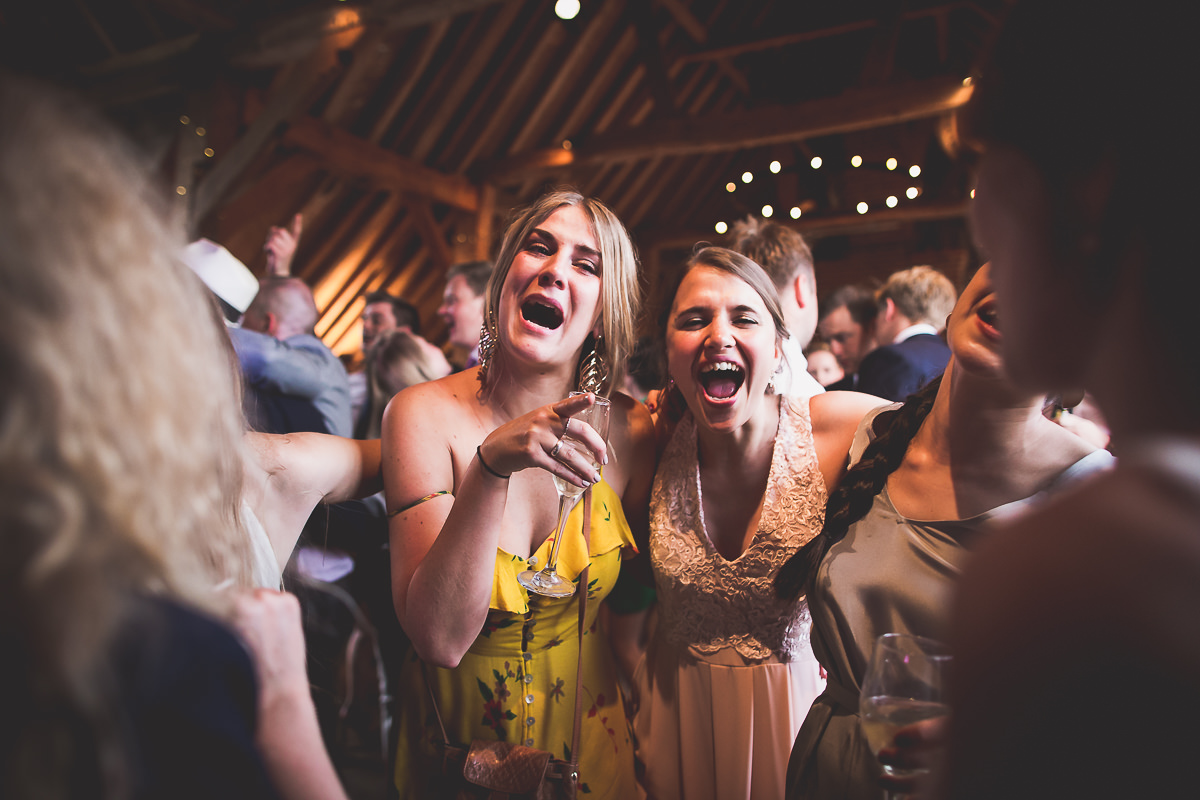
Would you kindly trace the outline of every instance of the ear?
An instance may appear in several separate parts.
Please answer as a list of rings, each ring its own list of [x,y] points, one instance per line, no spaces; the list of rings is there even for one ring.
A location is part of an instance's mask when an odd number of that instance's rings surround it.
[[[264,316],[266,324],[264,332],[273,337],[276,336],[279,326],[279,321],[277,315],[271,312],[266,312]]]
[[[803,275],[798,274],[793,278],[792,289],[797,306],[802,309],[806,308],[810,303],[815,302],[815,291],[813,299],[808,298],[807,283]]]
[[[890,298],[885,298],[883,307],[880,311],[880,316],[885,320],[889,321],[893,319],[896,313],[896,307],[893,300]]]

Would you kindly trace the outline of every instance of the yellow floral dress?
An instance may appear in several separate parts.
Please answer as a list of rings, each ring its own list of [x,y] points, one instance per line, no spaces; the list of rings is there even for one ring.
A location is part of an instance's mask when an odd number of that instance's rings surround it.
[[[489,614],[480,634],[455,669],[427,668],[450,741],[467,745],[474,739],[498,739],[550,751],[557,758],[569,759],[574,715],[577,649],[578,597],[555,599],[528,594],[516,579],[520,571],[545,564],[551,545],[549,538],[529,560],[498,550]],[[632,744],[610,646],[596,624],[600,605],[617,581],[623,548],[636,549],[619,497],[604,480],[593,488],[590,553],[586,551],[582,533],[583,501],[577,503],[569,519],[559,557],[558,574],[576,580],[590,560],[587,610],[582,654],[583,694],[580,749],[580,794],[600,798],[636,797]],[[431,797],[426,781],[440,766],[435,745],[441,739],[418,657],[410,649],[397,683],[399,745],[395,776],[401,799]]]

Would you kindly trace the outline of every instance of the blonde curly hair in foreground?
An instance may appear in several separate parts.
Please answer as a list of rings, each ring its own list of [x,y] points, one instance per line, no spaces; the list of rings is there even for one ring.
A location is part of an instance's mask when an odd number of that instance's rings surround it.
[[[23,729],[14,750],[0,755],[25,773],[38,768],[21,760],[41,744],[60,746],[35,758],[48,775],[55,757],[70,763],[81,732],[69,721],[74,714],[90,721],[102,764],[115,763],[104,747],[103,657],[131,594],[165,594],[220,612],[220,599],[213,586],[227,579],[250,585],[249,551],[235,508],[241,485],[241,420],[232,372],[200,284],[176,259],[184,240],[180,228],[170,220],[163,197],[118,137],[78,103],[0,74],[0,375],[0,631],[15,682],[5,682],[9,701],[27,709],[58,709],[59,716],[35,725],[40,738]]]

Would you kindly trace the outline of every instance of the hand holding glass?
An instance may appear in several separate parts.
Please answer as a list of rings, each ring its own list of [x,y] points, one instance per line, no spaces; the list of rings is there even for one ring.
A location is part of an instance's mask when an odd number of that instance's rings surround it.
[[[946,680],[952,659],[947,646],[932,639],[907,634],[889,633],[878,637],[863,683],[860,698],[860,714],[862,727],[872,751],[877,757],[882,749],[893,745],[895,734],[899,729],[920,721],[947,715],[950,710],[946,702]],[[923,769],[904,770],[884,764],[882,769],[886,775],[899,778],[913,777],[927,771]]]
[[[585,489],[554,475],[554,482],[559,495],[559,510],[557,528],[546,565],[541,571],[527,570],[518,575],[519,582],[529,591],[549,597],[568,597],[575,593],[575,584],[557,575],[556,570],[559,549],[569,514]],[[576,421],[586,423],[607,442],[611,404],[607,398],[596,396],[592,405],[571,416],[567,430],[562,437],[557,458],[567,462],[573,454],[582,458],[599,472],[601,466],[590,448],[570,435]],[[573,392],[570,396],[576,396],[581,393]]]

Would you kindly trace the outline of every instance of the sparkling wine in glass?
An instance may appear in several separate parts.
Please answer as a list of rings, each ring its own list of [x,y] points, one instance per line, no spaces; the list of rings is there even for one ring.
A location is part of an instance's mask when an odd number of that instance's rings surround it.
[[[576,588],[574,583],[559,576],[556,571],[559,550],[565,527],[571,511],[585,489],[575,485],[555,475],[553,479],[559,495],[559,510],[557,527],[545,567],[541,571],[527,570],[518,575],[519,582],[529,591],[549,597],[568,597],[575,593]],[[607,442],[611,405],[607,398],[596,396],[592,405],[571,416],[572,421],[582,421],[591,427]],[[570,435],[575,424],[571,424],[562,440],[558,457],[563,458],[571,453],[578,453],[599,472],[601,466],[590,449]],[[580,392],[572,392],[570,396],[578,396]]]
[[[932,639],[908,634],[888,633],[878,637],[863,683],[860,698],[860,721],[872,752],[877,758],[881,749],[892,745],[897,730],[914,723],[949,714],[950,709],[946,702],[947,676],[952,660],[948,647]],[[924,769],[905,770],[882,764],[883,772],[893,777],[911,777],[924,773]],[[885,791],[885,799],[893,796]]]

